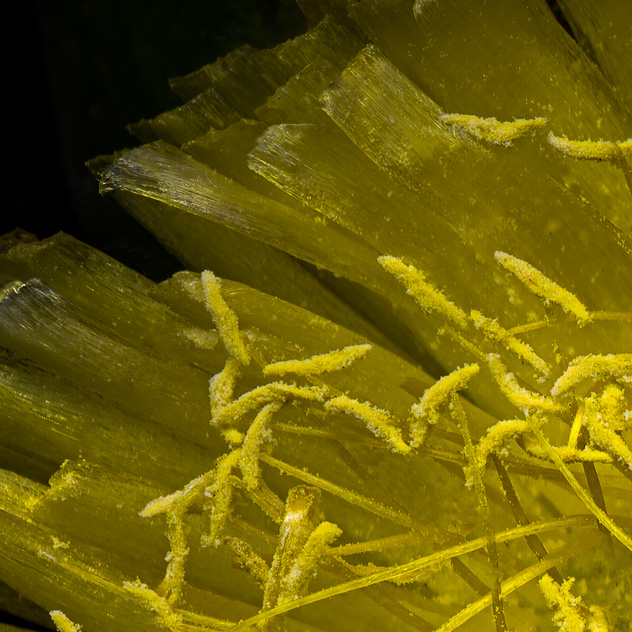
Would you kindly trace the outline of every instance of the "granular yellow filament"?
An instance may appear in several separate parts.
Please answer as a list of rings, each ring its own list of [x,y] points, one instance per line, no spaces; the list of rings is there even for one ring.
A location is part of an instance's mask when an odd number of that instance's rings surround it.
[[[496,319],[492,319],[485,316],[480,312],[473,309],[470,313],[470,318],[477,329],[483,332],[486,337],[500,343],[507,349],[523,360],[532,367],[535,371],[544,376],[550,375],[551,370],[549,365],[541,358],[537,355],[530,345],[518,339],[507,330],[500,325]]]
[[[329,546],[334,540],[342,534],[342,530],[335,524],[328,522],[321,522],[312,532],[287,573],[281,582],[281,588],[277,603],[280,604],[297,598],[305,594],[310,580],[315,576],[317,569]]]
[[[600,140],[601,141],[585,141],[569,140],[549,133],[548,138],[548,142],[554,147],[566,155],[575,158],[602,161],[619,161],[626,155],[632,152],[632,141],[613,142]]]
[[[444,124],[455,126],[480,140],[495,144],[509,146],[515,140],[527,134],[545,126],[546,122],[545,118],[521,119],[506,122],[500,121],[493,117],[483,118],[474,115],[456,114],[444,114],[440,118]]]
[[[212,503],[210,531],[208,536],[204,538],[204,543],[218,546],[221,542],[221,534],[232,510],[233,494],[233,487],[230,480],[232,474],[232,470],[238,465],[241,454],[241,449],[236,449],[229,453],[224,455],[218,459],[215,469],[215,477],[212,485],[206,489],[205,496],[212,499]]]
[[[562,394],[587,379],[599,379],[609,377],[632,383],[632,354],[592,355],[580,356],[571,361],[566,370],[557,380],[550,392],[555,396]]]
[[[212,377],[209,383],[209,391],[211,414],[212,418],[218,414],[232,401],[236,380],[239,375],[240,364],[235,358],[229,357],[223,369],[218,373]]]
[[[561,632],[584,632],[585,626],[585,621],[580,609],[582,608],[581,598],[573,596],[570,591],[575,578],[569,578],[561,585],[554,581],[552,577],[548,574],[543,575],[539,582],[540,588],[543,594],[548,607],[556,612],[553,617],[554,623]]]
[[[52,610],[49,614],[59,632],[81,632],[82,629],[80,625],[73,623],[62,611],[56,610]]]
[[[377,259],[385,270],[393,275],[403,284],[407,291],[425,311],[436,311],[443,315],[451,322],[463,329],[467,326],[467,318],[466,313],[445,297],[443,292],[437,289],[425,280],[425,275],[412,265],[408,265],[399,259],[391,256],[382,256]]]
[[[221,294],[221,281],[209,270],[201,272],[201,279],[205,306],[211,314],[219,332],[221,338],[229,354],[238,360],[241,364],[248,365],[250,361],[250,356],[239,329],[237,317],[227,304]]]
[[[500,421],[489,428],[485,436],[481,438],[476,448],[476,453],[475,462],[479,470],[483,470],[490,454],[497,454],[501,453],[505,450],[508,443],[517,437],[529,432],[531,428],[527,421],[518,419]]]
[[[241,454],[239,460],[239,466],[242,472],[244,482],[248,488],[255,489],[259,486],[261,478],[261,473],[259,463],[259,455],[264,441],[269,438],[270,432],[269,426],[272,416],[282,407],[282,403],[277,402],[273,402],[263,407],[256,416],[248,430],[241,449]]]
[[[326,410],[341,412],[354,416],[366,424],[367,428],[377,436],[383,440],[390,446],[393,451],[404,454],[410,452],[410,448],[403,440],[399,429],[394,426],[395,421],[387,411],[375,407],[367,402],[362,403],[345,395],[342,395],[326,402],[324,406]]]
[[[530,264],[516,257],[497,250],[494,254],[497,261],[516,276],[529,290],[547,302],[552,302],[561,306],[564,311],[574,316],[581,325],[592,320],[587,309],[576,296],[547,277]]]
[[[538,393],[534,393],[526,389],[519,386],[513,373],[509,372],[502,362],[499,355],[495,354],[488,354],[487,359],[488,365],[494,379],[497,383],[501,391],[513,405],[524,411],[538,410],[555,413],[563,411],[563,407],[553,400]]]
[[[134,582],[124,582],[123,587],[131,594],[140,598],[147,603],[150,609],[160,617],[167,628],[175,632],[179,629],[178,627],[181,621],[180,615],[175,612],[167,601],[157,593],[149,588],[147,585],[138,580]]]
[[[263,590],[265,586],[270,569],[264,559],[259,556],[249,544],[235,537],[226,536],[224,542],[235,555],[237,564],[243,569],[247,571],[260,586]]]
[[[285,375],[283,374],[290,373],[302,376],[312,376],[319,375],[342,369],[348,366],[357,360],[365,356],[373,347],[369,344],[350,346],[324,354],[316,355],[304,360],[292,360],[274,363],[267,366],[262,370],[264,377]]]
[[[258,407],[274,401],[281,402],[292,400],[301,400],[311,402],[318,402],[323,400],[325,394],[323,389],[315,387],[302,387],[279,381],[266,384],[252,389],[222,408],[213,415],[211,422],[214,426],[222,427],[240,422],[250,412]]]
[[[476,364],[471,364],[458,369],[443,377],[425,391],[420,401],[412,406],[410,410],[413,417],[410,428],[411,436],[411,447],[414,449],[422,445],[427,432],[427,426],[436,424],[439,418],[441,407],[447,404],[454,393],[467,387],[469,380],[480,371],[480,367]]]

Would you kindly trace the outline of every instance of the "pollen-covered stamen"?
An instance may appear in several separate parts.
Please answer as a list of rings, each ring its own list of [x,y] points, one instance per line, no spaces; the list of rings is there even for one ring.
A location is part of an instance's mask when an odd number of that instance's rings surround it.
[[[146,603],[150,610],[154,612],[162,620],[162,624],[169,630],[176,632],[180,629],[181,617],[171,606],[166,599],[162,597],[156,592],[152,590],[145,584],[138,580],[134,582],[123,582],[123,588],[132,595],[139,598]]]
[[[620,142],[602,141],[583,141],[571,140],[549,133],[547,140],[552,146],[568,156],[579,159],[595,160],[600,161],[611,161],[615,162],[620,160],[625,156],[632,153],[632,141],[630,140]]]
[[[533,392],[521,387],[518,383],[513,373],[509,372],[501,360],[499,354],[489,354],[487,357],[488,366],[494,379],[505,397],[516,407],[526,412],[534,410],[539,410],[554,413],[558,413],[564,410],[563,406],[552,399],[538,393]]]
[[[556,396],[564,393],[585,380],[592,379],[612,378],[621,380],[625,382],[632,382],[632,354],[626,354],[592,355],[580,356],[572,360],[565,371],[556,381],[551,390],[552,395]]]
[[[530,432],[531,428],[527,421],[519,419],[502,420],[490,427],[485,436],[481,438],[476,448],[475,455],[475,464],[481,471],[485,468],[488,457],[492,454],[502,454],[506,449],[508,444],[518,437]]]
[[[371,350],[372,346],[369,344],[358,345],[350,346],[324,354],[316,355],[304,360],[292,360],[273,363],[266,366],[262,372],[264,377],[284,375],[290,373],[302,376],[315,376],[343,369],[364,356]]]
[[[273,416],[284,404],[277,402],[273,402],[263,407],[256,416],[249,428],[244,439],[239,460],[239,466],[242,472],[244,482],[248,488],[254,489],[259,486],[261,478],[261,473],[259,463],[259,455],[264,442],[270,438],[270,423]]]
[[[210,527],[209,535],[203,538],[203,544],[217,546],[221,543],[221,535],[232,510],[233,498],[233,487],[230,480],[233,469],[237,467],[241,456],[241,449],[236,449],[218,459],[215,469],[215,477],[213,483],[205,491],[205,495],[212,500]]]
[[[402,438],[400,430],[395,425],[396,421],[387,411],[377,408],[367,402],[360,402],[345,395],[341,395],[326,402],[324,406],[326,410],[346,413],[355,417],[366,424],[367,428],[375,435],[386,442],[390,446],[393,451],[404,454],[410,452],[410,447],[406,444]]]
[[[318,402],[323,401],[326,389],[317,387],[302,387],[279,381],[266,384],[252,389],[222,408],[213,415],[211,422],[213,426],[224,427],[242,421],[245,415],[259,407],[272,402],[286,402],[290,400],[296,400],[310,402]]]
[[[212,418],[221,412],[233,399],[233,394],[237,377],[239,376],[240,366],[239,362],[233,357],[229,357],[223,369],[218,373],[212,377],[209,383],[209,391],[211,414]]]
[[[270,569],[264,559],[259,556],[249,544],[235,537],[226,536],[223,541],[234,554],[238,566],[245,570],[259,585],[264,590],[266,583]]]
[[[544,376],[550,376],[551,369],[547,362],[538,356],[530,345],[518,339],[507,330],[500,325],[496,319],[492,319],[485,316],[477,310],[471,310],[470,314],[470,318],[476,328],[484,334],[488,339],[493,340],[501,344],[507,349],[528,364],[538,373]]]
[[[412,417],[410,428],[411,440],[411,448],[415,449],[422,445],[428,432],[428,427],[436,424],[439,418],[441,408],[448,403],[453,394],[467,387],[469,380],[480,371],[480,367],[476,364],[471,364],[458,369],[440,379],[425,391],[420,401],[412,406],[410,410]]]
[[[479,140],[499,145],[510,146],[513,141],[545,126],[547,121],[545,118],[519,119],[512,121],[500,121],[493,117],[484,118],[473,115],[459,114],[445,114],[440,117],[442,123],[457,127]]]
[[[250,361],[250,355],[246,347],[241,333],[239,329],[237,317],[227,304],[221,294],[221,281],[211,272],[207,270],[201,273],[204,303],[207,309],[211,314],[219,332],[221,338],[229,354],[238,360],[241,364],[248,365]]]
[[[320,493],[318,489],[305,486],[297,486],[289,490],[286,502],[284,517],[280,527],[278,543],[267,578],[264,593],[262,611],[268,610],[277,605],[279,597],[282,591],[282,583],[295,563],[298,557],[314,528],[317,506],[320,499]],[[261,630],[269,630],[273,624],[268,620],[261,624]]]
[[[49,614],[58,631],[61,632],[82,632],[82,627],[77,624],[72,622],[62,611],[58,610],[51,610]]]
[[[404,285],[408,294],[412,296],[421,308],[426,311],[436,311],[444,316],[451,322],[463,329],[467,326],[467,315],[446,297],[444,293],[436,288],[426,280],[423,272],[411,265],[407,265],[401,260],[391,256],[382,256],[377,259],[384,269],[393,275]]]
[[[280,593],[277,602],[279,604],[298,598],[306,592],[310,580],[316,575],[317,570],[331,543],[342,534],[342,530],[335,524],[328,522],[321,522],[312,532],[288,572],[282,580]]]
[[[587,309],[576,296],[547,277],[533,266],[525,261],[501,251],[496,251],[494,255],[497,261],[518,278],[528,289],[546,302],[552,302],[561,306],[564,311],[573,315],[580,325],[591,321],[591,317]]]
[[[584,421],[591,440],[603,450],[616,459],[629,470],[632,471],[632,451],[619,433],[627,427],[629,423],[626,419],[627,403],[623,391],[618,385],[607,385],[602,394],[595,394],[585,399]]]

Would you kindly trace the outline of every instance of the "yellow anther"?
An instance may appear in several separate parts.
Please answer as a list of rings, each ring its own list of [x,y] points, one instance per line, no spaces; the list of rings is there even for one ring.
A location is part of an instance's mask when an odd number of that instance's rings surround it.
[[[49,613],[52,620],[56,627],[59,632],[81,632],[82,628],[81,626],[72,622],[62,611],[58,610],[54,610]]]
[[[214,414],[211,420],[212,425],[220,427],[226,426],[242,421],[245,415],[259,407],[272,402],[286,402],[292,400],[300,400],[310,402],[321,402],[325,396],[325,390],[317,387],[302,387],[279,381],[263,385],[252,389],[222,408]]]
[[[632,452],[619,432],[627,427],[627,421],[624,414],[626,407],[625,395],[617,385],[608,385],[601,394],[595,394],[584,400],[585,408],[584,421],[590,437],[595,444],[632,471]]]
[[[249,574],[259,584],[261,588],[265,588],[268,575],[270,570],[268,565],[263,558],[260,557],[249,544],[235,537],[226,536],[224,542],[235,554],[237,564]]]
[[[569,140],[549,133],[548,137],[548,141],[552,146],[568,156],[579,159],[595,160],[600,161],[619,161],[626,155],[632,152],[632,141],[614,142],[599,140],[601,141],[585,141]]]
[[[610,455],[603,451],[587,448],[580,450],[576,448],[571,448],[567,446],[551,446],[559,458],[565,463],[595,463],[599,462],[604,463],[611,463],[612,459]],[[548,454],[542,447],[537,444],[531,444],[526,448],[531,455],[546,460],[550,460]]]
[[[239,466],[242,472],[244,482],[248,488],[255,489],[259,486],[261,478],[261,473],[259,463],[259,456],[263,443],[271,437],[270,429],[269,427],[272,416],[283,406],[278,402],[272,402],[264,407],[256,416],[248,430],[241,449],[241,454],[239,460]]]
[[[411,407],[410,412],[414,418],[411,422],[410,430],[411,434],[411,448],[415,449],[422,445],[427,432],[428,425],[435,425],[439,418],[441,407],[449,403],[450,397],[456,392],[466,388],[470,379],[480,371],[478,364],[471,364],[458,369],[443,377],[425,391],[420,401]]]
[[[350,346],[324,354],[316,355],[304,360],[292,360],[274,363],[266,366],[263,370],[264,377],[285,375],[287,373],[291,373],[302,376],[312,376],[319,375],[342,369],[348,366],[357,360],[365,356],[373,347],[369,344]]]
[[[506,448],[508,443],[517,437],[529,432],[531,428],[527,421],[518,419],[512,419],[499,422],[489,428],[486,434],[479,442],[476,448],[476,465],[480,470],[484,469],[489,455],[493,453],[498,454],[502,453]]]
[[[497,250],[494,254],[497,261],[516,276],[530,291],[543,299],[545,303],[552,302],[561,306],[564,311],[574,316],[581,325],[592,320],[587,309],[576,296],[547,277],[530,264],[509,254]]]
[[[584,380],[610,377],[628,382],[632,382],[632,354],[612,354],[608,355],[594,355],[580,356],[571,361],[566,370],[557,380],[550,392],[555,396],[562,394],[580,383]]]
[[[401,260],[391,256],[382,256],[377,259],[385,270],[393,275],[404,285],[408,294],[412,296],[421,308],[427,311],[436,311],[443,315],[451,322],[462,328],[467,327],[467,318],[466,313],[445,297],[443,292],[437,289],[425,280],[425,274],[413,266],[405,264]]]
[[[247,365],[250,361],[250,356],[239,329],[237,317],[227,304],[221,294],[221,282],[211,271],[202,271],[201,278],[204,301],[206,307],[211,314],[219,332],[221,338],[229,354],[242,364]]]
[[[484,333],[487,338],[495,341],[501,344],[506,348],[528,364],[536,371],[544,376],[550,375],[551,370],[549,365],[541,358],[537,355],[530,345],[518,339],[507,330],[500,325],[496,319],[492,319],[485,316],[480,312],[473,309],[470,313],[470,318],[476,328]]]
[[[233,496],[233,487],[230,480],[232,474],[232,470],[238,465],[241,454],[241,449],[236,449],[231,452],[222,456],[218,459],[214,470],[215,476],[212,485],[206,488],[205,495],[212,500],[211,519],[210,530],[209,535],[204,538],[204,544],[209,544],[217,547],[221,542],[221,534],[232,510]]]
[[[280,604],[297,598],[306,593],[309,582],[315,575],[318,567],[330,544],[342,534],[342,530],[335,524],[328,522],[321,522],[312,532],[287,573],[281,581],[281,588],[277,603]]]
[[[387,411],[375,407],[367,402],[362,403],[345,395],[343,395],[327,401],[324,406],[326,410],[333,411],[342,412],[353,416],[365,423],[368,429],[375,435],[386,442],[393,451],[404,454],[410,452],[410,447],[403,441],[400,430],[394,426],[395,421]]]
[[[138,580],[134,582],[123,582],[124,589],[133,595],[143,600],[149,606],[150,610],[157,614],[167,628],[175,632],[179,629],[179,625],[181,622],[181,616],[174,611],[167,600],[151,589],[145,584]]]
[[[584,632],[586,623],[582,613],[583,607],[581,598],[573,596],[570,591],[575,578],[570,578],[564,581],[560,586],[549,574],[544,574],[539,582],[540,588],[544,596],[547,606],[555,612],[553,616],[553,621],[558,629],[562,632]]]
[[[480,140],[496,144],[509,146],[515,140],[546,125],[546,118],[520,119],[506,122],[500,121],[493,117],[483,118],[474,115],[454,114],[445,114],[440,117],[442,122],[459,128]]]
[[[229,357],[223,369],[218,373],[212,377],[209,383],[209,391],[211,414],[212,418],[222,410],[232,401],[236,380],[239,375],[240,365],[238,361],[233,357]]]
[[[500,356],[496,354],[488,354],[487,359],[490,370],[501,391],[513,405],[524,411],[539,410],[549,412],[560,412],[564,409],[560,404],[549,398],[538,393],[534,393],[519,386],[513,373],[509,372],[500,359]]]

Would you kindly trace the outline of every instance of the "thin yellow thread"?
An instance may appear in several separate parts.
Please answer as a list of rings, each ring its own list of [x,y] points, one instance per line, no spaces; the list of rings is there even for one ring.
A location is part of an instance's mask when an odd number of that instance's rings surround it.
[[[529,263],[501,251],[496,251],[494,255],[497,261],[513,274],[533,293],[543,299],[545,303],[552,302],[561,306],[564,311],[574,316],[580,325],[591,321],[591,316],[587,309],[576,296],[547,277]]]
[[[420,401],[412,406],[410,411],[414,418],[410,425],[411,439],[411,447],[415,449],[422,445],[427,433],[428,425],[435,425],[439,419],[441,407],[448,403],[452,395],[456,392],[466,388],[470,379],[479,372],[480,368],[478,364],[470,364],[458,369],[443,377],[425,391]]]
[[[326,401],[324,406],[327,411],[333,411],[342,412],[353,416],[365,423],[367,427],[374,435],[383,440],[390,446],[393,451],[403,454],[410,452],[410,448],[404,441],[398,428],[394,426],[395,421],[387,411],[375,407],[367,402],[362,403],[345,395]]]
[[[211,272],[207,270],[201,273],[201,279],[205,306],[211,314],[219,332],[221,338],[229,354],[243,364],[248,365],[250,361],[250,357],[239,329],[237,317],[227,304],[221,294],[221,281]]]
[[[264,377],[285,375],[287,373],[291,373],[303,376],[313,376],[320,375],[345,368],[357,360],[365,356],[373,347],[369,344],[350,346],[324,354],[316,355],[304,360],[292,360],[274,363],[266,366],[262,371]]]
[[[238,623],[230,628],[233,632],[246,629],[272,616],[276,616],[305,606],[387,581],[395,581],[399,578],[434,566],[457,557],[482,549],[487,543],[487,537],[481,537],[412,561],[385,569],[366,577],[357,578],[310,594],[293,601],[284,603],[267,612],[262,612]],[[592,527],[592,521],[585,515],[575,515],[540,523],[532,523],[495,534],[497,543],[510,542],[531,535],[574,526]],[[561,554],[546,559],[520,573],[502,584],[502,592],[503,596],[568,558],[579,553],[576,547]],[[477,613],[491,603],[491,595],[471,605],[475,607]]]
[[[82,628],[81,626],[77,624],[72,622],[62,611],[58,610],[51,610],[49,614],[53,622],[57,628],[59,632],[81,632]]]
[[[211,545],[217,547],[221,542],[221,534],[232,510],[233,494],[232,485],[230,482],[233,468],[237,467],[241,454],[241,449],[236,449],[231,452],[220,457],[217,462],[215,469],[216,474],[213,484],[205,489],[204,495],[212,500],[212,504],[210,526],[209,534],[202,540],[205,545]]]
[[[412,296],[422,309],[426,311],[436,311],[443,315],[451,322],[463,329],[467,326],[467,317],[465,313],[445,296],[443,292],[437,289],[431,284],[427,282],[423,273],[412,265],[408,265],[399,259],[391,256],[380,256],[378,261],[386,271],[390,273],[398,279],[406,289],[408,294]]]
[[[259,585],[264,590],[270,569],[264,559],[259,556],[249,544],[235,537],[226,536],[223,541],[235,555],[237,564],[251,576]]]
[[[520,119],[508,122],[498,121],[495,117],[484,118],[473,115],[457,114],[444,114],[439,118],[442,122],[459,128],[480,140],[500,145],[510,146],[513,141],[545,126],[546,118]]]

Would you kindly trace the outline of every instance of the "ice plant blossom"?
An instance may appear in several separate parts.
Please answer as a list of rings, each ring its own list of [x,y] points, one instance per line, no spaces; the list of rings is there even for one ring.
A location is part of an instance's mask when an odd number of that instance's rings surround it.
[[[632,622],[632,447],[632,66],[629,62],[632,22],[623,1],[563,0],[560,7],[573,32],[571,39],[542,0],[300,0],[314,29],[271,50],[242,49],[171,83],[184,105],[130,127],[141,145],[89,163],[105,193],[113,196],[180,258],[187,269],[158,285],[65,234],[40,242],[19,232],[5,237],[2,257],[0,574],[6,607],[26,622],[65,632],[129,632],[433,630],[628,630]]]

